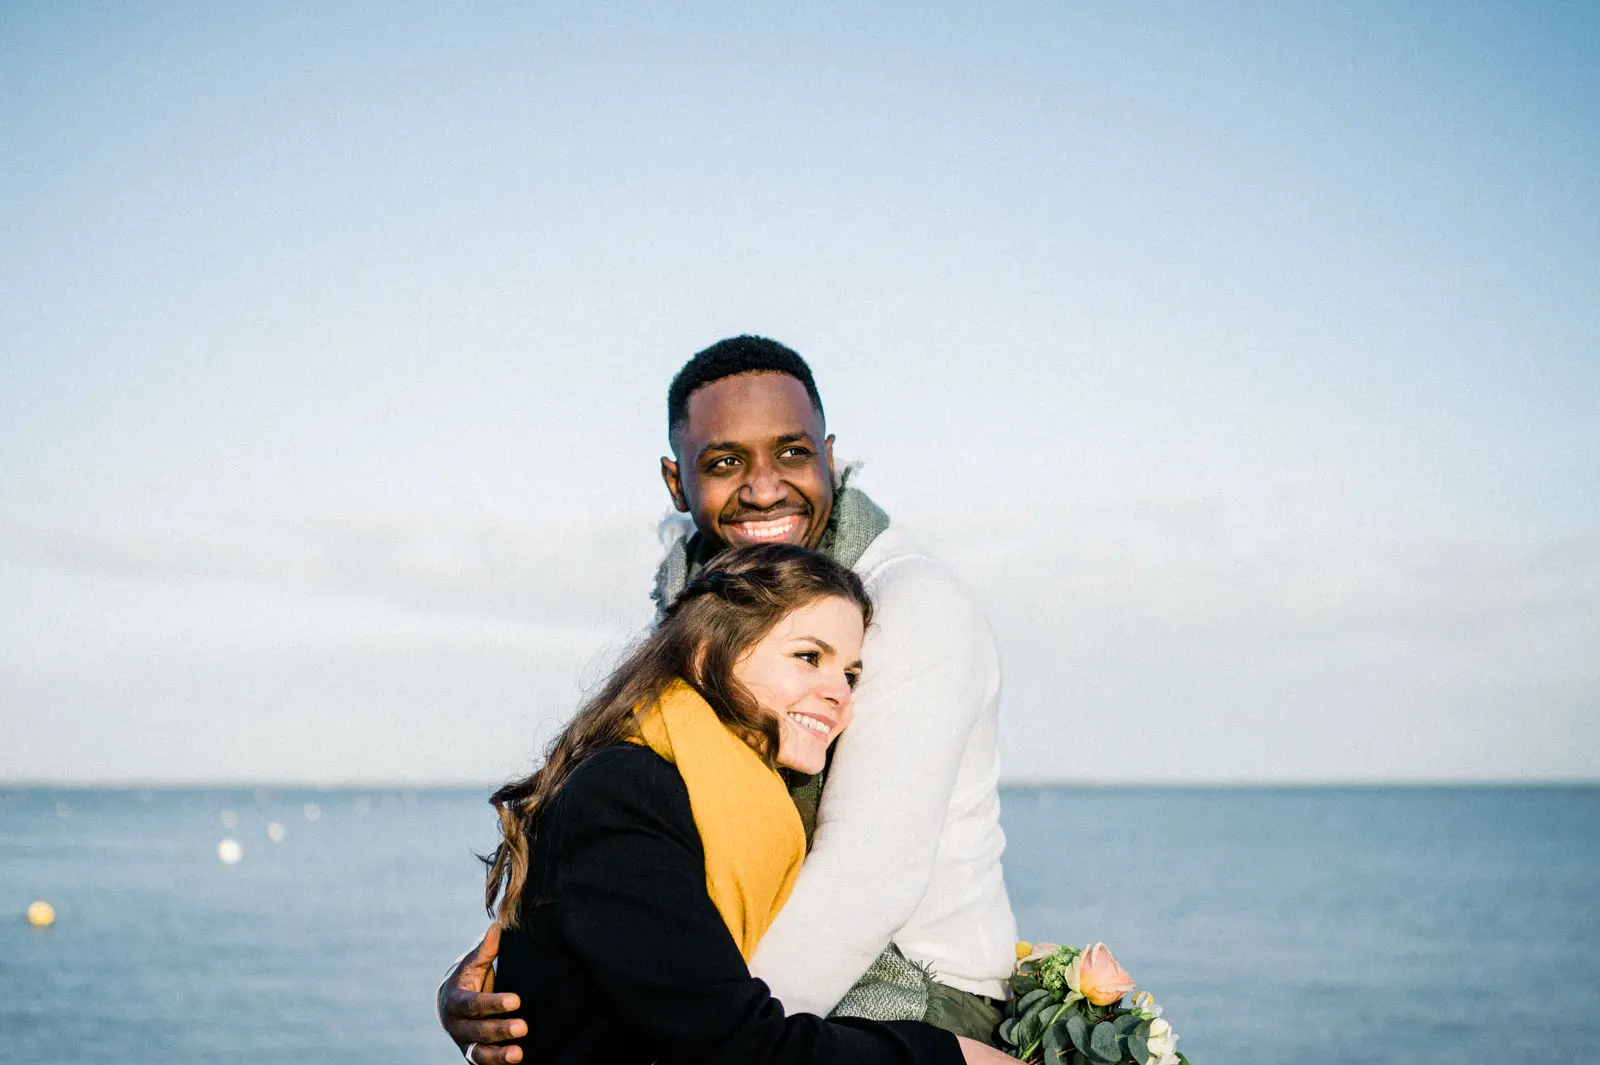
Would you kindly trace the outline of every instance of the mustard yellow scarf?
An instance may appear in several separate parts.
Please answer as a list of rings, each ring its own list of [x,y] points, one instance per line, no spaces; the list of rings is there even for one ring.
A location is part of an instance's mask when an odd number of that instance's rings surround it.
[[[704,847],[708,892],[747,961],[790,894],[806,851],[802,823],[781,777],[719,720],[711,706],[687,682],[675,681],[655,706],[640,714],[641,742],[676,766],[686,785],[696,826]]]

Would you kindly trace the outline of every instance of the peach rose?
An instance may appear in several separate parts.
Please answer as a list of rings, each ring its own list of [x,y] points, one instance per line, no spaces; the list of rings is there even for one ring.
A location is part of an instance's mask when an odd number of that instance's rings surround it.
[[[1071,989],[1081,994],[1092,1004],[1103,1007],[1116,1003],[1135,986],[1128,973],[1120,966],[1104,943],[1096,943],[1088,948],[1069,970],[1068,984]]]

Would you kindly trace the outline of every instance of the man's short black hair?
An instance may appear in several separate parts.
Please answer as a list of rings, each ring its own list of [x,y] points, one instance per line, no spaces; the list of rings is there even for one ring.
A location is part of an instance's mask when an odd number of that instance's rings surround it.
[[[809,366],[799,354],[782,344],[762,336],[741,335],[719,341],[694,355],[677,373],[669,386],[668,399],[669,434],[675,434],[687,420],[689,397],[698,389],[722,379],[746,373],[775,372],[787,374],[801,383],[819,416],[823,414],[823,406]]]

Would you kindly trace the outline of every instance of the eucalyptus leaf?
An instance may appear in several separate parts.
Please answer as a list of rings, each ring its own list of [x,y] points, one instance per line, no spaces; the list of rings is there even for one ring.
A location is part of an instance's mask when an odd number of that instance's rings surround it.
[[[1035,1015],[1020,1019],[1014,1033],[1017,1047],[1027,1048],[1037,1040],[1040,1036],[1043,1025],[1043,1018]]]
[[[1045,998],[1031,1005],[1019,1020],[1015,1033],[1020,1046],[1026,1047],[1040,1038],[1058,1006],[1051,999]]]
[[[1048,994],[1026,1006],[1023,1013],[1024,1018],[1053,1012],[1058,1007],[1058,1003]]]
[[[1043,988],[1039,988],[1026,994],[1016,1001],[1016,1012],[1018,1016],[1023,1016],[1038,1003],[1049,999],[1051,995],[1049,991]]]
[[[1126,1036],[1130,1034],[1143,1022],[1143,1018],[1133,1013],[1128,1013],[1117,1017],[1111,1022],[1114,1026],[1116,1033],[1120,1036]]]
[[[1090,1051],[1096,1058],[1108,1063],[1114,1063],[1121,1060],[1123,1043],[1111,1023],[1100,1023],[1093,1028],[1090,1043]]]
[[[1089,1026],[1081,1014],[1073,1011],[1066,1020],[1067,1033],[1074,1047],[1081,1053],[1088,1054],[1090,1045]]]
[[[1030,975],[1019,975],[1011,978],[1011,985],[1014,996],[1020,997],[1040,988],[1041,985],[1037,977]]]
[[[999,1026],[998,1033],[1000,1039],[1007,1044],[1014,1046],[1018,1045],[1018,1041],[1014,1037],[1014,1033],[1020,1018],[1012,1017],[1003,1021]]]
[[[1141,1030],[1137,1030],[1129,1036],[1128,1043],[1129,1055],[1140,1065],[1148,1061],[1150,1055],[1145,1034]]]
[[[1067,1031],[1067,1022],[1064,1018],[1057,1021],[1045,1030],[1041,1038],[1041,1044],[1047,1052],[1059,1053],[1072,1048],[1072,1043]]]

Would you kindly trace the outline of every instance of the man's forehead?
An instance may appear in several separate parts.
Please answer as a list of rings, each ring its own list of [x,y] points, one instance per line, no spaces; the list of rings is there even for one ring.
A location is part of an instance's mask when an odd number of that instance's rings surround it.
[[[681,430],[682,442],[693,451],[709,443],[734,442],[750,445],[765,444],[782,437],[802,435],[818,438],[823,432],[822,419],[801,382],[788,374],[776,372],[744,373],[721,379],[698,388],[688,399],[687,416]]]

